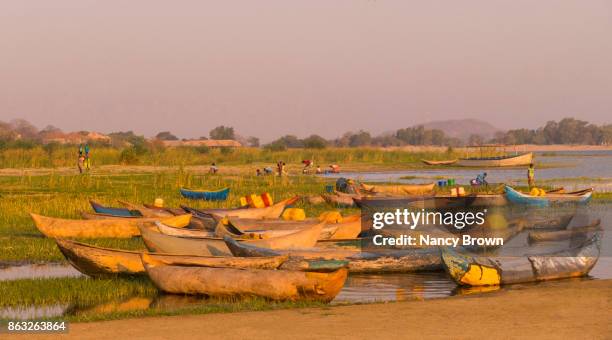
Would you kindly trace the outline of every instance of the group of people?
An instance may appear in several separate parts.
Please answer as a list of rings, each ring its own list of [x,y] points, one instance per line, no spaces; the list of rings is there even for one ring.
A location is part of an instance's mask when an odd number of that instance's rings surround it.
[[[315,171],[316,174],[334,173],[340,173],[340,167],[336,164],[330,164],[330,170],[323,171],[320,165],[317,165]],[[276,164],[276,174],[279,176],[287,176],[286,163],[282,161],[278,161]],[[275,170],[271,167],[264,167],[263,170],[258,168],[256,170],[256,176],[273,175]],[[312,160],[303,160],[302,163],[304,165],[302,171],[303,174],[309,174],[314,163]]]

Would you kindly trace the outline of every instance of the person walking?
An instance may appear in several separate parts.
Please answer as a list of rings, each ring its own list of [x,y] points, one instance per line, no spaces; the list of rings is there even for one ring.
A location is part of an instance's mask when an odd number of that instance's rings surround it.
[[[90,158],[90,148],[88,144],[85,144],[84,151],[84,166],[87,171],[89,171],[91,167]]]
[[[82,144],[80,144],[78,150],[78,155],[77,164],[79,171],[79,173],[83,174],[84,163],[85,159],[84,154],[84,149]]]

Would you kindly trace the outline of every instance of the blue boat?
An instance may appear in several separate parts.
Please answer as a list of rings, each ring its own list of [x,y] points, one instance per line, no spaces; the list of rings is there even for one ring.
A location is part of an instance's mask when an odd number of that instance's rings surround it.
[[[192,199],[196,199],[214,201],[226,200],[228,196],[230,189],[226,188],[216,191],[194,190],[185,188],[181,188],[180,191],[182,196],[186,198]]]
[[[540,207],[546,207],[552,204],[574,203],[579,204],[585,204],[589,202],[592,196],[593,190],[592,188],[567,193],[557,192],[550,192],[543,196],[534,196],[520,192],[507,185],[505,187],[505,195],[507,200],[512,203]]]
[[[90,204],[95,212],[101,214],[118,217],[142,217],[142,215],[139,211],[135,210],[130,210],[126,208],[107,207],[93,200],[90,200]]]

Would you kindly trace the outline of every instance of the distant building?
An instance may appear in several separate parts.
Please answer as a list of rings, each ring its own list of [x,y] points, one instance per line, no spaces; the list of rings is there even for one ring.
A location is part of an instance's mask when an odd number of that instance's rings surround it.
[[[187,146],[206,146],[212,148],[238,148],[243,146],[240,142],[233,140],[172,140],[170,141],[163,141],[164,145],[168,147]]]

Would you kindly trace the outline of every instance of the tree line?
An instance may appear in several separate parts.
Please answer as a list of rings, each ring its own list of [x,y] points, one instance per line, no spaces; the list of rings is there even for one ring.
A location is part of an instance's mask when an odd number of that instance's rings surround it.
[[[294,135],[286,135],[264,145],[264,148],[277,151],[292,148],[303,148],[320,149],[328,147],[353,147],[376,146],[383,147],[413,145],[450,146],[479,145],[488,143],[515,144],[569,144],[608,145],[612,144],[612,124],[597,125],[573,118],[565,118],[559,121],[549,121],[544,126],[533,129],[516,129],[495,133],[493,138],[487,139],[476,133],[464,140],[448,136],[444,131],[437,129],[427,129],[420,125],[399,129],[393,132],[373,136],[367,131],[347,132],[335,139],[326,139],[317,134],[313,134],[305,138],[299,138]],[[0,148],[17,147],[28,147],[45,143],[46,138],[50,136],[59,136],[66,135],[58,128],[50,125],[41,130],[21,118],[7,123],[0,121]],[[110,139],[110,144],[115,147],[132,146],[136,152],[151,147],[151,143],[158,141],[178,140],[180,139],[169,131],[162,131],[150,140],[131,131],[114,132],[107,135]],[[245,146],[260,147],[260,140],[256,137],[243,137],[236,133],[233,127],[225,126],[219,126],[209,131],[208,137],[204,136],[199,139],[236,140]],[[79,133],[88,134],[84,131]]]

